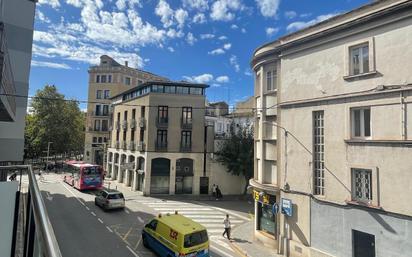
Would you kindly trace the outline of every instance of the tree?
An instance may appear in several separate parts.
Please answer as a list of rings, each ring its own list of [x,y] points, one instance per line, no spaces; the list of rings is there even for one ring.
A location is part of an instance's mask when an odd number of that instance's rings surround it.
[[[254,144],[253,127],[248,124],[239,126],[235,126],[233,121],[230,127],[230,131],[229,138],[225,140],[220,144],[220,149],[216,152],[217,157],[217,161],[221,162],[227,169],[227,171],[233,175],[244,176],[246,183],[244,191],[244,195],[246,192],[249,180],[253,177],[254,163]]]
[[[84,144],[84,116],[80,110],[77,101],[67,101],[63,94],[58,93],[57,88],[53,85],[46,85],[42,90],[38,90],[31,103],[33,113],[26,116],[25,140],[26,150],[26,157],[38,157],[44,155],[44,151],[47,150],[47,146],[48,142],[53,142],[52,147],[54,153],[59,154],[70,152],[81,152]]]

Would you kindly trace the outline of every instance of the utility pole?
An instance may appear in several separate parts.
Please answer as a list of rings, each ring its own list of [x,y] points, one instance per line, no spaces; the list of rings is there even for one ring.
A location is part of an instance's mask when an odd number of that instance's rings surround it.
[[[48,167],[49,159],[50,145],[54,142],[48,142],[47,154],[46,163],[46,170]]]

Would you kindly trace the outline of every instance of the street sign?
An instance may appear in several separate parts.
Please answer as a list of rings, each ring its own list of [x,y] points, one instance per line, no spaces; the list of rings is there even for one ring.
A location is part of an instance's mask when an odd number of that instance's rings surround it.
[[[276,215],[279,211],[279,205],[276,203],[274,203],[272,207],[272,211],[273,215]]]
[[[289,199],[282,198],[281,201],[281,213],[286,215],[287,216],[291,217],[293,214],[293,208],[292,201]]]
[[[122,166],[123,169],[133,170],[134,168],[135,163],[133,162],[129,163],[124,163]]]

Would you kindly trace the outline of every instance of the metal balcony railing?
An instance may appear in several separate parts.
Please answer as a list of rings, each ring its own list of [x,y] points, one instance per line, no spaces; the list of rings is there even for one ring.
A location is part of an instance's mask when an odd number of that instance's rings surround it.
[[[145,143],[142,141],[141,141],[137,143],[137,151],[145,151]]]
[[[92,111],[88,112],[88,115],[92,117],[107,117],[109,116],[109,112],[108,111],[106,112],[101,111],[97,112],[95,111]]]
[[[16,206],[14,219],[13,234],[11,250],[12,256],[15,256],[17,246],[21,246],[23,249],[17,249],[24,252],[24,256],[43,257],[62,257],[59,246],[46,209],[35,175],[32,169],[31,165],[16,165],[14,166],[0,166],[0,173],[7,173],[7,171],[19,171],[20,175],[20,184],[22,180],[22,174],[27,172],[29,184],[28,183],[27,194],[22,192],[22,183],[20,185],[16,195]],[[23,234],[19,236],[17,232],[18,228]],[[3,253],[0,252],[0,256],[8,256]],[[19,201],[23,196],[26,201]],[[7,220],[2,218],[2,223]],[[21,213],[23,215],[17,215]]]
[[[122,148],[123,150],[127,150],[127,143],[128,142],[124,141],[122,143]]]
[[[13,73],[11,67],[10,59],[7,46],[7,42],[4,31],[4,24],[0,21],[0,91],[1,97],[7,99],[8,104],[10,108],[9,108],[11,112],[9,116],[12,116],[10,120],[14,120],[16,113],[16,100],[14,95],[16,94],[16,89],[14,83],[14,78]]]
[[[167,141],[157,141],[156,139],[155,144],[155,149],[158,151],[167,151]]]
[[[122,123],[122,128],[123,130],[127,130],[128,124],[127,120],[123,120]]]
[[[130,128],[133,129],[137,128],[136,127],[136,119],[131,119],[129,123],[130,124]]]
[[[184,129],[192,129],[192,118],[181,118],[181,128]]]
[[[136,147],[136,146],[135,142],[129,142],[128,150],[129,149],[131,151],[135,151]]]
[[[190,152],[192,148],[192,145],[188,143],[185,143],[181,142],[180,147],[180,151],[183,152]]]
[[[168,117],[157,117],[156,122],[157,127],[162,128],[167,128],[168,126]]]
[[[141,128],[145,128],[146,124],[146,119],[144,117],[140,117],[139,120],[139,127]]]
[[[120,142],[118,141],[116,141],[115,146],[116,149],[120,149]]]
[[[115,124],[116,130],[120,130],[120,121],[116,121]]]

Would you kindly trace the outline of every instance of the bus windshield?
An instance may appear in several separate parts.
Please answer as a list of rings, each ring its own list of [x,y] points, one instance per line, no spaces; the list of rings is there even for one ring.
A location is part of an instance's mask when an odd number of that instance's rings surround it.
[[[202,244],[208,241],[208,236],[206,230],[201,231],[197,232],[191,234],[185,235],[184,240],[184,247],[187,248],[188,248]]]

